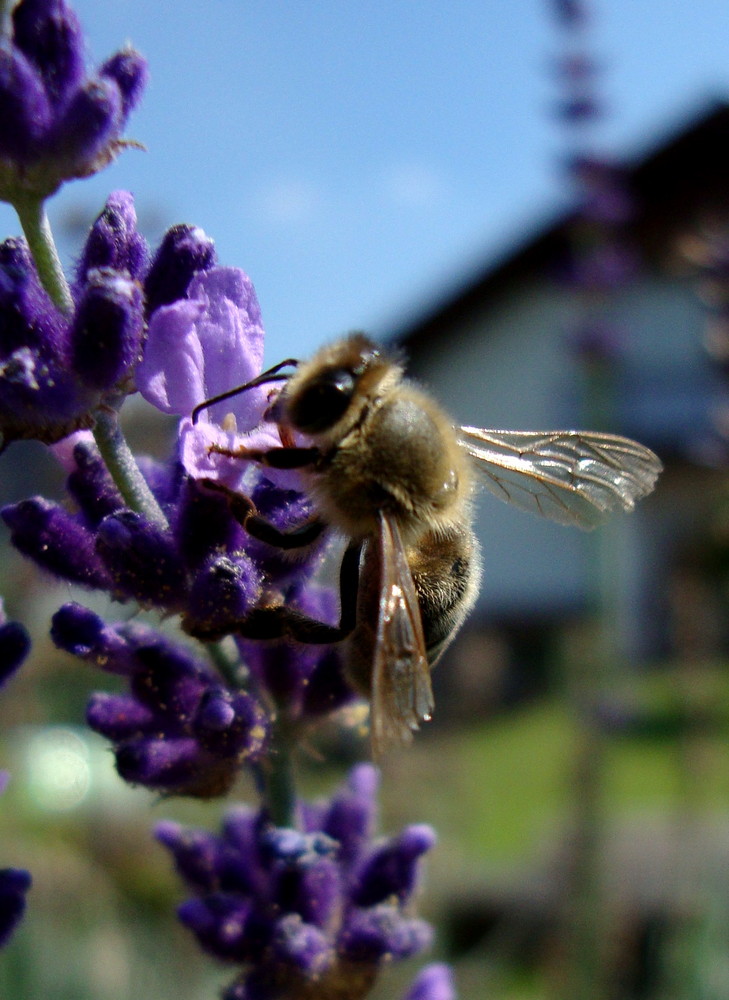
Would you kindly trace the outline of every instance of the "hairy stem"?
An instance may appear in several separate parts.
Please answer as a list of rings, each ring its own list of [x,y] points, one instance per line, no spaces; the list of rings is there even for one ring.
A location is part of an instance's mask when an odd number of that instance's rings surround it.
[[[14,204],[24,234],[37,269],[38,275],[42,285],[56,306],[67,315],[73,311],[73,301],[54,241],[43,200],[37,197],[17,198]]]
[[[120,428],[116,411],[106,408],[101,408],[95,412],[96,421],[93,431],[98,448],[110,474],[128,506],[164,531],[169,527],[164,514],[141,473],[133,455]]]

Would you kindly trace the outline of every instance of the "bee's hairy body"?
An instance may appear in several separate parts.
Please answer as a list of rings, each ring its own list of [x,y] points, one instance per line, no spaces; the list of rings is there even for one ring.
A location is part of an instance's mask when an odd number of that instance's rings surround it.
[[[480,556],[472,525],[472,468],[477,469],[485,486],[501,500],[559,523],[590,529],[614,511],[629,511],[653,490],[662,465],[651,449],[619,435],[586,431],[507,431],[455,425],[432,399],[404,378],[402,364],[359,333],[324,348],[303,365],[290,358],[245,385],[204,402],[197,411],[247,388],[273,381],[284,381],[265,417],[277,424],[282,446],[262,451],[247,449],[212,449],[278,469],[300,469],[315,503],[315,519],[285,533],[260,517],[251,500],[211,480],[207,485],[227,495],[234,515],[259,540],[286,550],[298,550],[314,542],[328,526],[348,539],[340,570],[340,625],[335,627],[309,618],[294,608],[277,605],[256,607],[235,625],[245,638],[274,639],[285,637],[305,643],[345,642],[347,671],[352,683],[370,700],[372,748],[377,757],[393,744],[404,744],[433,709],[430,669],[456,633],[475,602],[480,578]],[[218,631],[193,624],[191,634],[210,639],[220,637]],[[293,374],[281,375],[282,368],[296,366]]]
[[[310,471],[302,470],[309,484],[319,517],[350,539],[375,539],[379,529],[378,520],[382,513],[396,520],[418,596],[428,661],[432,666],[464,620],[476,597],[480,575],[480,562],[471,524],[472,473],[468,456],[459,444],[452,422],[430,397],[403,378],[402,368],[391,358],[382,356],[366,338],[356,335],[324,349],[297,371],[285,387],[277,407],[277,419],[311,436],[321,455]],[[378,547],[370,542],[364,549],[358,599],[357,625],[348,643],[349,672],[357,687],[368,694],[377,629],[381,570]],[[350,402],[338,420],[314,434],[297,420],[301,402],[327,371],[358,370],[364,356],[367,366],[355,377]]]

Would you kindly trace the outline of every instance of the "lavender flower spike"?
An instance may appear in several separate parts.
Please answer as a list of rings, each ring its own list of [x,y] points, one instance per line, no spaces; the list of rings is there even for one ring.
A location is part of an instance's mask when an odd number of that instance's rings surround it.
[[[414,955],[430,944],[430,927],[410,914],[415,879],[376,880],[381,892],[367,873],[378,868],[377,857],[393,857],[392,870],[409,868],[413,852],[408,833],[374,846],[370,840],[377,782],[375,769],[363,764],[353,771],[348,784],[328,803],[314,805],[300,804],[298,829],[276,828],[264,813],[242,808],[230,812],[220,835],[185,829],[168,821],[157,826],[157,838],[172,853],[179,873],[195,894],[180,907],[180,919],[195,934],[202,947],[223,960],[240,962],[244,970],[224,994],[225,1000],[282,1000],[286,998],[315,997],[319,1000],[358,1000],[367,996],[383,964]],[[418,826],[421,850],[432,846],[434,837]],[[438,991],[415,993],[412,1000],[442,1000]],[[357,887],[368,881],[372,889],[366,900],[358,897]]]
[[[91,251],[98,248],[100,223],[95,224],[83,259],[90,265],[109,261],[101,266],[88,266],[75,288],[75,306],[70,316],[55,306],[42,286],[25,241],[11,238],[0,245],[0,328],[4,331],[0,348],[0,431],[3,446],[14,440],[34,438],[51,445],[77,430],[93,426],[95,410],[105,402],[113,407],[133,388],[132,374],[141,355],[144,330],[144,307],[140,286],[126,265],[139,258],[139,244],[131,201],[125,200],[124,235],[117,238],[115,252]],[[119,192],[107,209],[120,204]]]
[[[106,625],[96,614],[77,604],[66,604],[53,617],[51,635],[57,646],[128,680],[129,692],[124,694],[95,693],[87,706],[87,724],[113,743],[118,772],[124,780],[159,791],[202,798],[218,797],[229,790],[244,761],[256,760],[266,748],[269,726],[263,707],[249,694],[227,690],[212,668],[180,644],[176,644],[149,627],[131,624]]]
[[[125,144],[121,136],[129,115],[140,98],[148,76],[143,57],[129,47],[107,60],[95,74],[87,75],[84,62],[84,40],[79,21],[65,0],[23,0],[13,9],[10,35],[0,43],[0,119],[3,123],[0,139],[0,199],[16,204],[27,199],[45,199],[66,180],[93,175],[111,162]]]

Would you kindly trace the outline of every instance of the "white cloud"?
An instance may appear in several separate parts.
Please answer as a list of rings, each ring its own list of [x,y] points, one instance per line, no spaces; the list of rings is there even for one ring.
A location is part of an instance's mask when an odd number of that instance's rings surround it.
[[[384,193],[389,201],[401,207],[413,209],[429,208],[441,202],[446,194],[446,186],[442,177],[436,169],[426,163],[405,162],[391,165],[384,174],[383,179]]]
[[[256,212],[266,224],[277,227],[295,226],[309,223],[320,210],[323,200],[320,193],[313,185],[295,178],[281,178],[263,184],[255,195],[254,206]]]

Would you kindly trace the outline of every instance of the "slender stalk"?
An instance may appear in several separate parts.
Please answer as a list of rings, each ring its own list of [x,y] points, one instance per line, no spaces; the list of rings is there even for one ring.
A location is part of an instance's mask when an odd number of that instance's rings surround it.
[[[231,636],[219,641],[206,644],[207,653],[220,674],[229,686],[233,689],[239,689],[244,685],[246,672],[235,652],[235,648]]]
[[[120,428],[116,411],[100,407],[95,414],[96,421],[93,431],[95,439],[101,455],[114,481],[128,506],[162,529],[167,530],[169,526],[164,514],[141,473],[133,455]]]
[[[10,16],[11,0],[0,0],[0,38],[5,38],[9,39],[11,36],[11,25]]]
[[[264,800],[268,808],[273,823],[280,827],[290,827],[294,826],[295,798],[295,791],[292,760],[290,750],[290,743],[279,731],[272,742],[272,747],[267,759],[262,765],[262,776],[264,787]]]
[[[14,206],[37,269],[40,281],[54,303],[62,312],[68,315],[73,312],[73,299],[61,264],[45,209],[44,200],[33,196],[15,199]]]

